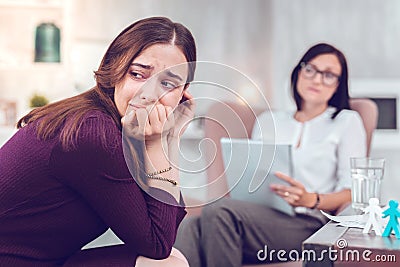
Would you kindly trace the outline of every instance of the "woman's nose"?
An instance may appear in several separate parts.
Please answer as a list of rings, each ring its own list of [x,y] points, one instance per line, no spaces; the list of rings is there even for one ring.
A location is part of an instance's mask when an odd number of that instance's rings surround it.
[[[149,104],[157,102],[159,96],[156,84],[152,84],[151,82],[147,82],[146,84],[142,86],[140,94],[140,100],[145,104]]]
[[[313,78],[314,79],[312,79],[314,83],[323,83],[323,73],[319,72],[317,72]]]
[[[146,104],[156,103],[154,102],[156,102],[158,97],[156,96],[158,95],[147,92],[143,92],[140,96],[140,100]]]

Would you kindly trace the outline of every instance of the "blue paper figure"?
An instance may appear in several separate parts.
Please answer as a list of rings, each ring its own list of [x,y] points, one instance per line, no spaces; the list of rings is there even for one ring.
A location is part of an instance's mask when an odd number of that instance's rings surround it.
[[[390,200],[389,203],[389,208],[382,212],[384,216],[381,218],[385,218],[390,215],[388,223],[382,235],[383,237],[387,237],[391,234],[392,230],[394,231],[396,238],[400,239],[399,223],[398,220],[400,217],[400,212],[398,208],[399,203],[398,202],[394,200]]]

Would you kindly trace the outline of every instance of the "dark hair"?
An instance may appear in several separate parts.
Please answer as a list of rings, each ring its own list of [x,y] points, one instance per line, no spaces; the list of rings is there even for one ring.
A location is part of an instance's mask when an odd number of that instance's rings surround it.
[[[122,128],[120,120],[121,118],[115,105],[114,98],[115,85],[120,82],[128,71],[131,63],[144,49],[156,44],[174,44],[180,48],[186,58],[187,62],[194,62],[189,65],[189,73],[186,83],[191,82],[194,78],[196,55],[196,48],[194,39],[191,33],[186,27],[181,24],[172,22],[170,19],[163,17],[152,17],[137,21],[126,28],[115,38],[108,48],[103,58],[97,71],[95,71],[96,86],[82,94],[35,109],[18,121],[17,127],[20,128],[30,123],[42,119],[38,123],[38,136],[42,139],[47,139],[53,137],[59,129],[61,129],[60,138],[62,145],[65,149],[70,149],[75,147],[79,129],[83,121],[84,115],[91,110],[99,110],[111,116],[119,128]],[[67,118],[73,118],[66,128],[65,123]],[[103,138],[105,141],[105,134]]]
[[[172,43],[180,48],[188,62],[196,62],[196,51],[194,38],[188,29],[179,23],[174,23],[167,18],[161,17],[153,17],[138,21],[125,29],[118,35],[110,45],[103,58],[98,70],[94,72],[98,87],[105,89],[110,89],[114,90],[114,86],[122,80],[128,70],[131,63],[143,50],[155,44],[165,44]],[[193,81],[195,69],[195,64],[189,64],[189,73],[186,83]]]
[[[346,59],[342,52],[337,49],[331,45],[324,43],[319,43],[319,44],[312,46],[304,55],[293,70],[291,76],[291,86],[292,92],[298,111],[301,110],[302,99],[298,92],[297,87],[298,75],[301,68],[301,63],[303,62],[307,63],[317,56],[324,54],[334,54],[338,59],[340,63],[342,69],[341,74],[339,78],[339,83],[337,87],[336,91],[328,102],[328,105],[336,108],[336,112],[332,116],[332,120],[339,114],[341,110],[346,109],[350,109],[349,103],[348,80],[348,71]]]

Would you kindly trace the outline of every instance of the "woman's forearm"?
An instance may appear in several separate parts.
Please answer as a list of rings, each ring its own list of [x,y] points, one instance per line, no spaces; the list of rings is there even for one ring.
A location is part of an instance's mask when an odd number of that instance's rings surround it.
[[[170,164],[172,168],[170,174],[172,178],[178,182],[178,186],[180,185],[179,182],[180,182],[179,169],[179,140],[177,137],[173,137],[168,140],[168,149]]]
[[[345,189],[343,190],[338,192],[325,194],[320,194],[320,202],[318,206],[316,208],[327,211],[334,211],[338,209],[344,205],[345,204],[351,201],[351,190],[349,189]]]
[[[174,166],[171,165],[173,161],[171,161],[170,154],[170,145],[166,142],[160,142],[155,144],[145,146],[144,156],[145,170],[147,174],[157,172],[161,170],[165,170],[171,167],[173,168],[169,171],[167,171],[160,174],[154,176],[170,179],[171,181],[175,181],[179,184],[179,177],[176,173]],[[167,180],[162,180],[151,178],[146,178],[149,186],[161,189],[171,194],[176,200],[179,204],[180,198],[180,193],[179,186],[173,184]]]

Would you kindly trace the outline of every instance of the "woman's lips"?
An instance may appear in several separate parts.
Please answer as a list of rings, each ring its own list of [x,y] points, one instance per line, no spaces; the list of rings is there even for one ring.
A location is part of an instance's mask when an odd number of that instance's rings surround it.
[[[310,91],[314,93],[320,93],[320,90],[317,89],[312,87],[310,87],[309,86],[308,91]]]
[[[140,105],[129,103],[129,106],[133,108],[135,110],[143,108],[144,108],[145,110],[146,106]]]

